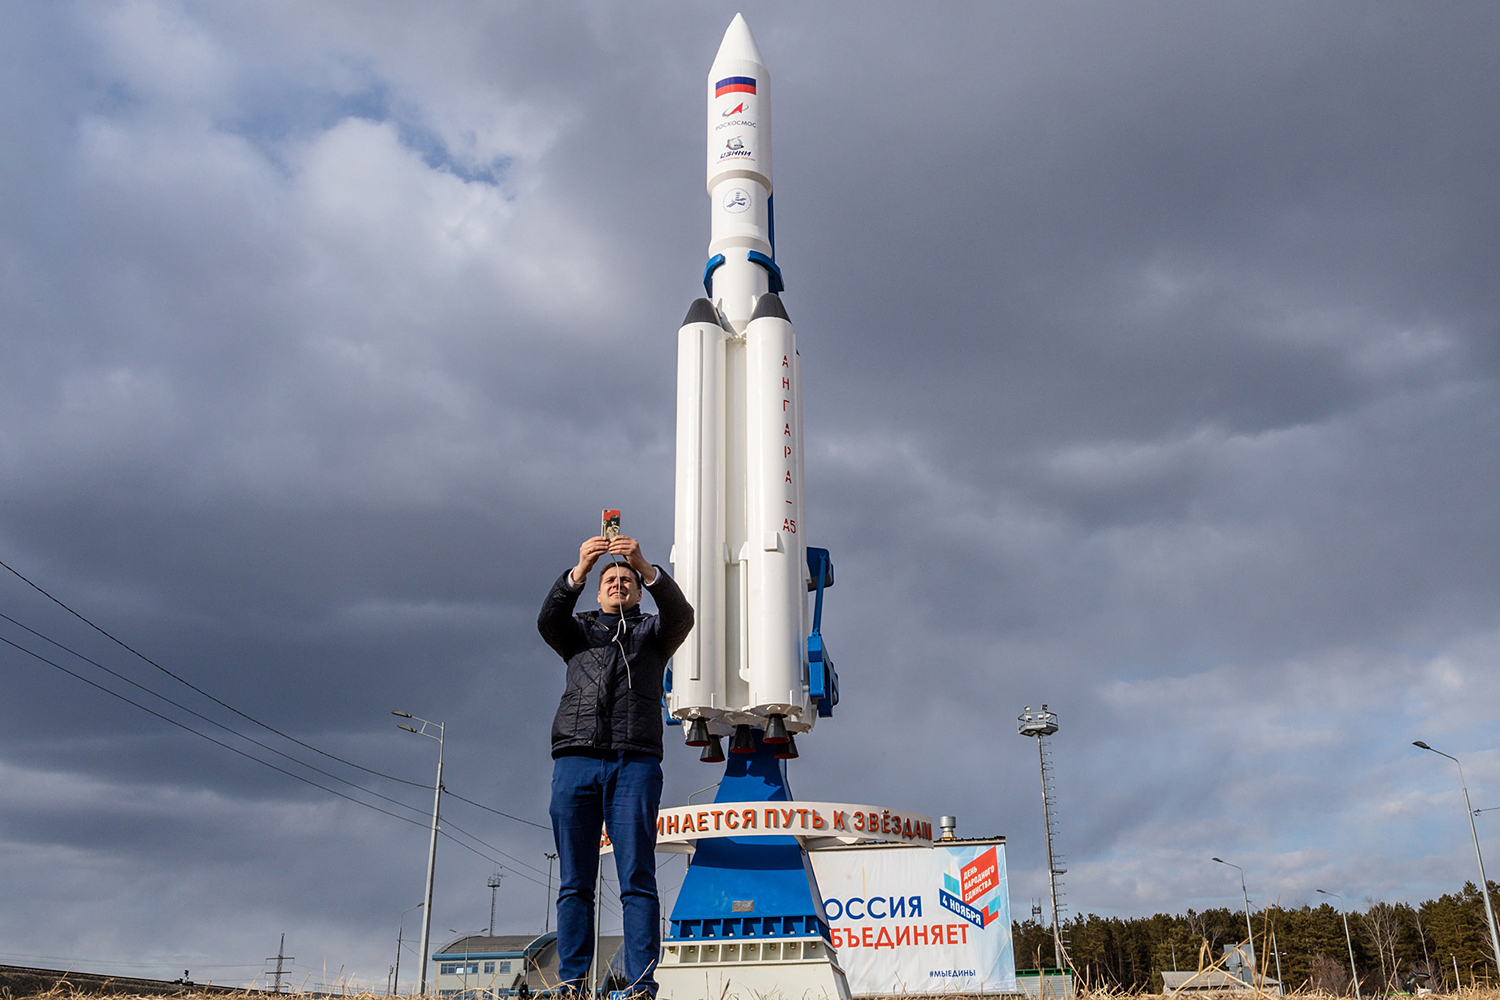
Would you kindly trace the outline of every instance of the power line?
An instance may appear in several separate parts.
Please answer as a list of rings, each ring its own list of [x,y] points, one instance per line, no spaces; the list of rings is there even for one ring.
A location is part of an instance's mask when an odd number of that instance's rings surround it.
[[[505,868],[504,864],[500,860],[485,853],[454,837],[440,826],[438,833],[443,837],[458,846],[493,864]],[[529,876],[522,875],[523,879]]]
[[[355,804],[420,828],[425,828],[426,824],[353,797],[297,774],[199,731],[179,721],[146,706],[1,635],[0,642],[40,661],[82,682],[178,728],[256,763],[261,764],[277,772]],[[449,833],[445,826],[510,860],[521,867],[528,868],[540,874],[540,870],[531,866],[450,822],[442,821],[438,831],[445,839],[487,861],[503,868],[507,867],[502,861],[468,844]],[[132,684],[167,702],[232,733],[273,752],[280,753],[249,737],[216,723],[129,679],[62,645],[0,613],[0,617],[12,623],[120,679]],[[328,776],[344,782],[360,790],[384,799],[386,797],[333,775]],[[510,867],[515,874],[538,885],[548,884]],[[597,903],[619,913],[617,907],[602,898]],[[321,773],[327,773],[294,758],[287,758]],[[464,801],[483,809],[489,808],[463,798]],[[394,800],[386,799],[409,809],[414,808]],[[379,774],[366,768],[359,769]],[[495,813],[499,810],[488,809]]]
[[[0,641],[68,675],[196,736],[278,772],[335,795],[346,800],[419,827],[426,827],[425,823],[380,808],[310,780],[214,738],[137,702],[1,635]],[[114,676],[235,735],[282,756],[288,756],[251,738],[221,725],[137,683],[0,613],[0,617]],[[441,824],[510,860],[541,875],[541,871],[444,819]],[[424,815],[426,810],[420,810],[328,773],[294,758],[287,759],[365,792]],[[441,834],[458,845],[493,863],[506,867],[502,862],[473,848],[440,829]],[[483,808],[489,808],[448,792],[445,785],[444,792],[450,796]],[[546,884],[517,871],[518,875],[539,885]]]
[[[421,815],[425,816],[427,811],[385,795],[314,766],[229,727],[207,716],[179,703],[53,639],[0,612],[0,617],[55,647],[72,655],[120,680],[141,690],[224,731],[324,776]]]
[[[361,806],[419,827],[426,827],[424,823],[362,801],[294,773],[198,731],[177,720],[173,719],[139,703],[0,635],[0,642],[10,646],[79,680],[158,718],[243,757],[297,780]]]
[[[151,666],[231,712],[303,748],[361,771],[402,784],[427,789],[427,784],[390,775],[331,754],[268,725],[203,690],[134,648],[77,611],[0,559],[0,566],[73,616]],[[35,636],[192,715],[284,758],[381,799],[425,815],[425,811],[384,795],[311,765],[228,727],[114,671],[10,617],[0,612],[1,617]],[[522,824],[545,830],[552,827],[531,821],[449,792],[450,796],[470,805]]]
[[[426,824],[357,799],[301,776],[209,736],[137,702],[0,635],[0,641],[68,675],[175,726],[232,752],[287,776],[355,804],[420,828],[426,828]],[[474,848],[440,828],[439,833],[457,845],[494,864],[504,865],[500,860]],[[505,853],[460,829],[459,832],[498,853]],[[527,875],[516,873],[535,882]]]
[[[400,778],[360,765],[317,748],[256,719],[208,693],[140,652],[75,610],[0,559],[2,567],[57,605],[135,656],[213,702],[264,729],[322,756],[370,774],[400,783],[425,788],[425,784]],[[201,720],[283,758],[364,793],[422,815],[425,811],[314,766],[218,722],[84,655],[1,612],[0,617],[38,638],[155,697]],[[386,810],[310,780],[221,741],[141,704],[0,635],[0,641],[73,677],[181,729],[257,763],[350,802],[414,825],[425,827],[425,823]],[[462,797],[445,789],[450,797],[480,809],[545,831],[551,828]],[[460,834],[536,873],[541,871],[451,823],[446,823]],[[440,830],[447,839],[488,861],[506,867],[500,862]],[[538,885],[547,885],[518,871],[518,875]]]
[[[468,799],[449,791],[445,787],[445,791],[448,796],[470,805],[520,823],[540,829],[551,831],[552,827],[548,825],[544,825],[507,813]]]
[[[527,869],[539,875],[544,874],[541,870],[528,864],[470,833],[448,820],[442,820],[441,825],[452,829],[491,850],[496,852],[509,859],[516,866]],[[506,866],[525,879],[530,877],[510,866]],[[540,881],[536,884],[545,884]],[[535,879],[528,879],[535,882]]]
[[[395,782],[422,788],[427,787],[425,783],[401,778],[365,767],[322,750],[285,733],[237,709],[207,692],[143,654],[62,601],[0,559],[0,566],[70,614],[140,659],[197,693],[250,722],[320,755],[357,769]]]
[[[478,855],[494,862],[514,874],[535,884],[550,889],[550,882],[544,882],[530,876],[514,867],[524,868],[541,875],[542,871],[466,831],[446,819],[441,821],[439,831],[446,838]],[[510,860],[514,866],[507,866],[460,841],[447,832],[449,828]],[[601,898],[595,902],[600,905],[607,905],[610,910],[617,915],[622,915],[622,911],[614,901]],[[444,786],[444,795],[453,796]],[[601,855],[600,864],[604,863]]]

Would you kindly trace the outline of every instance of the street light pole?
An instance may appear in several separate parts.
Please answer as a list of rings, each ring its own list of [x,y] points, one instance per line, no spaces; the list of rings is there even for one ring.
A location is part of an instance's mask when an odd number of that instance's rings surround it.
[[[1247,930],[1247,944],[1250,954],[1246,957],[1253,957],[1254,950],[1253,930],[1251,924],[1250,911],[1246,886],[1243,869],[1218,857],[1214,857],[1210,860],[1235,868],[1239,871],[1242,884],[1242,897],[1244,901],[1244,908]],[[1252,980],[1258,973],[1252,961]],[[1252,982],[1252,986],[1256,985]]]
[[[430,953],[430,938],[436,849],[439,825],[445,727],[443,723],[434,723],[395,709],[392,714],[402,718],[410,719],[421,724],[419,728],[399,723],[397,728],[438,740],[439,749],[425,890],[425,905],[420,950],[419,993],[425,997]],[[430,732],[429,728],[436,729],[436,735]]]
[[[1359,982],[1355,966],[1354,955],[1352,948],[1352,942],[1347,921],[1347,915],[1344,911],[1343,898],[1340,894],[1332,893],[1322,889],[1316,889],[1318,893],[1334,896],[1340,900],[1340,909],[1346,934],[1346,943],[1348,947],[1351,970],[1357,1000],[1362,1000]]]
[[[1483,898],[1492,948],[1492,954],[1497,965],[1497,970],[1500,970],[1500,934],[1497,934],[1496,924],[1483,863],[1479,840],[1474,820],[1475,811],[1472,806],[1463,775],[1461,763],[1454,756],[1438,751],[1421,741],[1414,741],[1412,745],[1445,757],[1453,761],[1458,767],[1468,820],[1471,830],[1479,873],[1480,889]]]
[[[1278,987],[1284,993],[1284,982],[1276,936],[1275,924],[1273,921],[1270,933],[1271,939],[1270,943],[1276,966]],[[1278,911],[1279,909],[1279,899],[1278,901]]]
[[[601,979],[601,949],[602,903],[604,876],[604,867],[602,863],[597,868],[594,905],[593,958],[590,968],[590,995],[595,998],[599,998],[601,984],[607,985],[607,972]]]
[[[550,931],[550,916],[554,902],[552,896],[551,883],[553,863],[557,858],[558,854],[543,852],[548,861],[547,887],[546,904],[544,910],[544,935]]]

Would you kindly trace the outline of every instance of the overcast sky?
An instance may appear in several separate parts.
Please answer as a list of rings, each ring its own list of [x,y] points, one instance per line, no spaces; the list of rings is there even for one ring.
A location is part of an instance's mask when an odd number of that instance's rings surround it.
[[[1036,748],[1014,728],[1021,707],[1047,702],[1062,720],[1053,744],[1068,907],[1118,916],[1240,904],[1232,861],[1244,867],[1253,904],[1299,905],[1321,886],[1349,899],[1422,900],[1476,877],[1455,766],[1409,745],[1415,738],[1462,758],[1475,807],[1500,806],[1500,546],[1495,488],[1500,484],[1500,14],[1492,4],[1049,3],[757,5],[745,12],[774,78],[778,257],[804,363],[809,542],[831,548],[838,572],[823,629],[843,680],[839,712],[803,741],[791,775],[798,796],[957,814],[960,835],[1007,835],[1015,914],[1046,892]],[[0,58],[0,560],[220,705],[128,652],[3,570],[0,636],[234,747],[412,821],[379,814],[214,745],[8,646],[0,647],[0,962],[248,983],[284,934],[298,985],[349,975],[383,989],[403,911],[421,900],[436,744],[395,730],[392,708],[448,723],[446,787],[457,794],[545,826],[549,727],[563,672],[533,626],[542,595],[610,505],[658,562],[671,546],[676,334],[706,260],[702,82],[735,4],[96,2],[9,5]],[[485,927],[494,859],[506,863],[495,930],[541,931],[550,833],[449,799],[445,814],[484,856],[440,842],[433,935]],[[720,774],[669,737],[666,802],[677,805]],[[326,777],[196,718],[24,631],[23,625],[220,724],[330,773]],[[412,784],[364,773],[259,728],[244,715],[330,754]],[[1500,811],[1477,819],[1500,868]]]

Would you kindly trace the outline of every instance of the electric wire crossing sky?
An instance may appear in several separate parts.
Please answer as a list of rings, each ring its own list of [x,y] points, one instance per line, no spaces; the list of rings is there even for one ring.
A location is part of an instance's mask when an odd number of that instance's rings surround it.
[[[668,710],[674,719],[689,722],[687,743],[705,747],[704,761],[722,760],[718,737],[735,734],[731,750],[753,748],[751,729],[761,729],[783,758],[797,756],[792,735],[810,730],[819,714],[831,714],[837,691],[831,664],[823,661],[820,628],[822,585],[833,576],[825,551],[813,548],[811,568],[805,539],[801,373],[793,329],[778,293],[784,288],[774,249],[770,77],[742,15],[730,24],[707,78],[706,164],[711,224],[709,256],[703,279],[708,298],[694,301],[679,332],[674,574],[696,612],[696,628],[675,656]],[[808,591],[817,592],[816,607],[810,615]]]

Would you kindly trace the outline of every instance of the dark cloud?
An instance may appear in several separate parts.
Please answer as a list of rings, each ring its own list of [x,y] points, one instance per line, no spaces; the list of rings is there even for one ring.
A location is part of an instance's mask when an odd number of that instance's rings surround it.
[[[1463,756],[1478,802],[1500,782],[1492,732],[1500,593],[1493,483],[1500,479],[1493,57],[1500,21],[1489,9],[1159,4],[947,8],[769,5],[751,18],[775,80],[779,252],[806,370],[809,526],[839,566],[824,625],[844,682],[840,713],[805,740],[792,780],[799,795],[959,814],[962,832],[1009,835],[1014,906],[1044,891],[1034,746],[1011,728],[1020,706],[1048,701],[1063,717],[1055,748],[1071,906],[1132,914],[1219,904],[1235,895],[1211,854],[1245,865],[1254,898],[1301,898],[1315,881],[1357,897],[1416,898],[1453,889],[1468,873],[1449,763],[1408,748],[1419,737]],[[457,795],[545,824],[548,726],[562,678],[531,624],[539,598],[608,504],[663,562],[670,546],[675,333],[704,265],[701,78],[733,10],[540,5],[435,8],[418,21],[400,4],[234,7],[148,2],[24,7],[0,41],[0,172],[0,511],[0,557],[172,672],[280,732],[399,781],[311,753],[179,684],[4,573],[0,610],[62,644],[330,775],[260,750],[0,621],[0,635],[280,767],[416,821],[387,818],[219,748],[8,647],[0,655],[10,710],[1,762],[0,873],[9,959],[247,982],[284,932],[301,978],[381,983],[402,911],[420,898],[434,745],[394,729],[393,707],[449,723],[445,783]],[[488,844],[441,844],[435,928],[473,930],[489,916],[485,876],[506,864],[497,930],[533,931],[542,918],[549,833],[452,800],[450,821]],[[679,802],[718,776],[669,746],[667,800]]]

